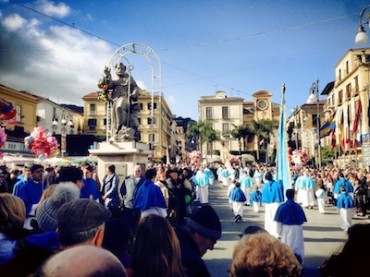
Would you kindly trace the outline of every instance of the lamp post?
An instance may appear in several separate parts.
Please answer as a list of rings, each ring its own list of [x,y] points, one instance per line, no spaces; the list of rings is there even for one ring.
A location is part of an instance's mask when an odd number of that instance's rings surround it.
[[[309,92],[310,92],[309,98],[307,100],[307,104],[314,104],[316,103],[317,112],[316,125],[316,132],[318,143],[317,164],[318,168],[321,168],[321,149],[320,130],[320,117],[319,98],[319,80],[318,80],[312,84]]]
[[[66,139],[67,127],[67,125],[70,130],[73,130],[74,126],[74,124],[72,120],[70,119],[67,121],[64,114],[64,112],[63,110],[60,122],[61,132],[61,157],[63,158],[65,154],[67,147]],[[57,119],[55,117],[52,123],[52,128],[55,132],[57,130],[59,123]]]
[[[367,9],[370,9],[370,5],[366,6],[361,10],[361,11],[359,15],[359,26],[358,31],[355,38],[355,42],[359,44],[368,42],[368,36],[364,28],[364,25],[368,24],[370,28],[370,11]]]

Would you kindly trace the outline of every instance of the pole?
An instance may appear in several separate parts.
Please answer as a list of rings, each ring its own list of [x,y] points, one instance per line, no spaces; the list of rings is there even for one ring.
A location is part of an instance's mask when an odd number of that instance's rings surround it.
[[[316,91],[317,107],[317,128],[318,146],[318,168],[321,169],[321,147],[320,130],[320,115],[319,98],[319,80],[317,80],[316,83],[315,87]]]

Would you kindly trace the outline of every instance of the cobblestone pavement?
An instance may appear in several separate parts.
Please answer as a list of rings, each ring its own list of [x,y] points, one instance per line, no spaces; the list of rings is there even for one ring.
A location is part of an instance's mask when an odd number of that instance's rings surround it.
[[[233,214],[229,206],[226,194],[228,189],[222,187],[221,183],[217,183],[210,188],[210,203],[216,210],[222,222],[222,238],[217,242],[213,251],[208,251],[203,257],[210,272],[213,277],[224,276],[228,276],[227,270],[231,263],[232,255],[234,246],[240,235],[247,226],[253,225],[264,226],[264,207],[261,208],[259,213],[255,213],[251,207],[245,206],[243,222],[238,223],[234,223]],[[340,250],[347,237],[347,233],[340,229],[340,218],[336,208],[331,205],[327,205],[326,210],[326,214],[319,214],[316,206],[313,210],[305,210],[306,216],[308,222],[304,225],[305,255],[305,262],[303,269],[302,276],[312,277],[319,276],[318,268],[323,262],[327,258],[334,252]],[[353,224],[358,223],[370,223],[368,217],[365,218],[353,217]]]

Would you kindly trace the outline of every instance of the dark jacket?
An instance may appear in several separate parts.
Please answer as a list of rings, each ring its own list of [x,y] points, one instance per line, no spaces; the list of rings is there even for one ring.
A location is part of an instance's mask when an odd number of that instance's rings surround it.
[[[176,231],[177,236],[180,243],[182,264],[186,271],[188,277],[204,277],[211,276],[203,260],[202,259],[197,245],[193,238],[184,230],[180,228],[177,228]]]

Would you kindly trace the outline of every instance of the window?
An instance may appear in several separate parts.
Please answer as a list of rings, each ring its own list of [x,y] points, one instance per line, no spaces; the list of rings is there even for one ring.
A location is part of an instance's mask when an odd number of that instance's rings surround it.
[[[347,100],[351,98],[351,84],[348,84],[346,87],[346,98]]]
[[[140,109],[141,110],[143,110],[143,103],[139,103]]]
[[[338,78],[340,82],[342,79],[342,73],[340,68],[338,72]]]
[[[226,137],[230,137],[230,134],[229,123],[222,123],[222,136],[228,138]]]
[[[137,118],[139,124],[141,125],[141,118]]]
[[[346,61],[346,74],[349,74],[349,63],[350,62]]]
[[[90,105],[90,115],[95,115],[96,113],[96,105],[97,104],[93,103],[91,104]]]
[[[222,107],[222,119],[228,119],[229,117],[229,111],[228,107]]]
[[[150,116],[147,120],[147,124],[150,124],[148,125],[152,124],[153,121],[153,124],[156,124],[156,118],[151,118]]]
[[[312,117],[312,126],[317,126],[318,117],[317,114],[313,114]],[[320,122],[319,123],[320,125]]]
[[[210,107],[206,107],[206,120],[208,120],[212,119],[212,108]]]
[[[341,105],[343,101],[343,92],[341,89],[338,93],[338,105]]]
[[[88,124],[89,130],[96,130],[96,128],[97,120],[95,119],[88,119]]]
[[[359,87],[358,76],[356,76],[354,77],[355,89],[354,90],[355,94],[358,94],[359,92]]]
[[[21,112],[22,112],[21,107],[20,105],[16,105],[15,109],[16,111],[16,116],[15,120],[18,122],[21,122],[21,117],[22,119]]]
[[[148,138],[149,142],[155,142],[155,134],[148,134]]]
[[[147,105],[147,109],[150,110],[151,110],[152,104],[150,101]],[[158,109],[157,108],[157,103],[154,102],[154,110]]]
[[[53,120],[57,119],[56,112],[56,107],[53,107],[53,113],[52,111],[53,117],[52,116]]]

